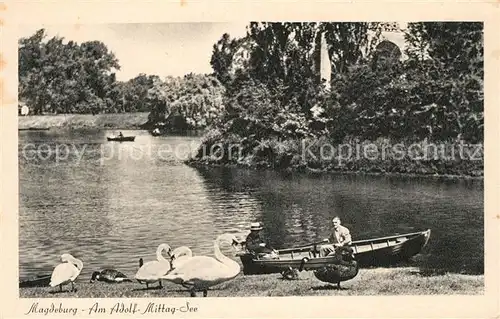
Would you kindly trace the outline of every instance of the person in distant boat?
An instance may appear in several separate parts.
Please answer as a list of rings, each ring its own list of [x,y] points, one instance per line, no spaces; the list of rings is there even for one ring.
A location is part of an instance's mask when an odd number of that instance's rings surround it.
[[[118,135],[118,137],[122,138],[123,136],[122,132],[120,131]]]
[[[268,257],[272,258],[277,255],[276,251],[267,245],[260,232],[263,228],[259,222],[254,222],[256,223],[251,223],[250,232],[245,241],[247,250],[256,255],[264,257]]]
[[[339,217],[335,216],[332,220],[333,228],[329,238],[324,241],[329,243],[320,247],[320,256],[326,256],[332,253],[334,253],[336,248],[342,246],[350,245],[352,242],[351,235],[349,229],[341,225],[341,221]]]

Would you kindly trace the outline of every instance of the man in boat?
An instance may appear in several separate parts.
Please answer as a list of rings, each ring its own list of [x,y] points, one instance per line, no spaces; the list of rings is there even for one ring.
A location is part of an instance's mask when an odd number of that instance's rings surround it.
[[[123,136],[122,132],[120,131],[118,135],[118,137],[122,138]]]
[[[277,258],[277,253],[273,248],[268,247],[262,236],[260,232],[263,228],[259,222],[254,222],[256,223],[251,223],[250,232],[245,241],[247,250],[252,253],[260,257],[265,258]]]
[[[332,253],[335,253],[335,249],[340,246],[351,245],[352,241],[349,229],[341,225],[341,221],[339,217],[335,216],[332,220],[333,228],[329,238],[324,240],[330,244],[322,245],[320,248],[320,256],[326,256]]]

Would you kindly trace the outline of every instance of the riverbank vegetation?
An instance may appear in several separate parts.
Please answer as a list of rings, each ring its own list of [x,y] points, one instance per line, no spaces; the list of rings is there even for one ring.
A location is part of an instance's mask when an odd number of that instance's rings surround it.
[[[214,45],[211,60],[213,74],[191,74],[163,79],[156,75],[141,74],[127,81],[117,81],[115,73],[120,67],[119,62],[105,44],[94,40],[80,44],[57,37],[46,40],[43,29],[19,41],[19,99],[30,107],[33,114],[87,113],[92,114],[135,112],[149,112],[149,116],[140,127],[149,130],[157,128],[164,133],[173,130],[208,129],[199,151],[188,163],[195,165],[233,165],[254,168],[264,167],[280,169],[432,175],[483,176],[484,103],[483,84],[483,24],[475,22],[436,22],[408,23],[405,30],[392,30],[404,35],[404,46],[400,47],[384,38],[384,33],[395,26],[382,23],[251,23],[247,26],[247,35],[236,39],[225,33]],[[239,156],[229,156],[235,146]]]
[[[224,112],[206,136],[198,153],[190,162],[194,164],[324,170],[479,176],[483,175],[483,44],[481,23],[448,23],[409,23],[404,35],[406,59],[401,59],[402,53],[397,46],[388,41],[380,41],[382,24],[358,23],[250,23],[246,39],[232,39],[225,34],[214,48],[212,63],[216,75],[226,88],[224,99]],[[321,34],[325,37],[331,62],[331,82],[325,84],[318,69]],[[239,156],[234,156],[235,145]],[[442,150],[436,154],[435,147]]]
[[[133,113],[114,113],[93,115],[91,114],[69,114],[47,115],[39,115],[19,117],[18,128],[22,130],[33,129],[59,128],[64,129],[68,128],[71,129],[92,128],[101,129],[140,129],[148,119],[149,113],[147,112],[135,112]]]
[[[19,112],[25,104],[32,115],[83,114],[98,114],[148,112],[149,116],[140,127],[150,129],[158,126],[164,129],[180,130],[201,129],[211,124],[212,119],[217,116],[222,106],[222,95],[224,88],[214,76],[202,74],[188,74],[182,77],[169,77],[162,79],[157,75],[140,74],[127,81],[118,81],[115,74],[120,68],[119,61],[103,42],[97,41],[90,41],[79,44],[57,36],[47,40],[45,30],[40,28],[33,36],[19,39]],[[121,126],[128,126],[126,122]]]
[[[336,285],[330,285],[316,279],[312,272],[301,272],[298,280],[291,281],[282,279],[280,274],[244,276],[240,275],[231,281],[217,286],[209,291],[208,297],[266,297],[289,296],[325,296],[336,295],[340,296],[359,295],[471,295],[484,293],[484,276],[473,276],[457,274],[448,274],[428,276],[423,275],[413,268],[378,268],[376,269],[361,269],[359,273],[354,279],[341,283],[341,290],[337,289]],[[50,293],[59,289],[46,287],[32,288],[20,288],[20,298],[72,298],[143,297],[189,297],[189,292],[180,286],[165,281],[162,289],[153,289],[145,290],[145,286],[136,282],[116,284],[109,284],[98,282],[92,284],[83,279],[76,283],[77,292]]]

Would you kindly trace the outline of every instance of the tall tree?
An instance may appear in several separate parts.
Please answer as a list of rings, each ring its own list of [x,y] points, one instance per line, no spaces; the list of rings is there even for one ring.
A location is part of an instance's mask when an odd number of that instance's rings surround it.
[[[377,23],[353,22],[329,22],[327,23],[322,23],[320,27],[320,31],[325,33],[326,40],[329,45],[329,51],[332,64],[332,72],[338,74],[346,73],[349,67],[359,63],[369,56],[377,40],[381,30]],[[374,34],[371,42],[369,31],[371,30]]]
[[[40,114],[44,112],[59,113],[69,112],[88,113],[104,112],[109,104],[109,93],[115,79],[113,71],[120,68],[118,61],[112,52],[109,52],[105,44],[97,41],[86,42],[80,45],[72,41],[64,44],[64,38],[54,37],[45,42],[45,32],[42,28],[32,36],[27,38],[19,39],[19,98],[35,109],[33,114]]]
[[[214,44],[211,58],[210,63],[214,72],[214,74],[221,83],[225,85],[231,80],[231,73],[235,55],[237,51],[242,40],[231,39],[229,33],[224,33],[220,40],[215,44]]]
[[[43,53],[42,42],[46,36],[44,29],[39,29],[33,36],[26,38],[21,38],[19,41],[18,59],[19,81],[19,95],[21,99],[28,103],[33,109],[33,114],[39,114],[42,112],[42,108],[45,102],[46,96],[41,96],[37,94],[43,87],[45,82],[42,73],[42,57]]]
[[[484,84],[483,45],[483,24],[479,22],[422,22],[418,23],[410,23],[405,37],[408,43],[407,55],[411,58],[408,62],[412,70],[411,74],[415,79],[420,78],[420,83],[425,84],[418,88],[420,96],[425,100],[426,107],[422,112],[427,113],[429,117],[440,123],[438,130],[434,130],[434,135],[452,138],[463,138],[473,141],[482,141],[483,137],[484,113],[484,95],[483,90]]]

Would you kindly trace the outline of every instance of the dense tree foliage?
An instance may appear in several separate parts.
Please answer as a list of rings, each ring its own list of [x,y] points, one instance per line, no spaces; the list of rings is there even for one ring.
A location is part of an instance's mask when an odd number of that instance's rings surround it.
[[[56,113],[102,113],[113,104],[110,93],[116,80],[113,71],[119,69],[118,62],[113,53],[109,52],[105,44],[97,41],[92,41],[79,44],[72,41],[63,44],[63,38],[54,37],[45,42],[45,32],[42,28],[29,38],[19,39],[19,98],[32,107],[34,114],[41,114],[45,112]]]
[[[221,114],[223,107],[223,98],[224,88],[216,77],[189,73],[183,77],[168,77],[163,81],[155,81],[148,93],[151,101],[153,101],[153,107],[146,127],[157,127],[164,130],[175,129],[193,129],[204,128],[210,125]]]
[[[213,50],[211,58],[210,63],[214,71],[214,75],[221,83],[225,84],[229,82],[231,77],[232,66],[236,59],[236,54],[241,42],[235,39],[231,39],[229,34],[225,33],[217,43],[213,45]]]
[[[238,116],[249,121],[249,110],[256,110],[255,121],[261,121],[267,112],[273,119],[277,116],[298,116],[314,122],[314,107],[324,111],[315,119],[322,121],[328,134],[339,141],[346,137],[374,138],[419,139],[445,140],[461,138],[471,141],[482,141],[483,103],[483,56],[482,23],[410,23],[405,37],[408,44],[406,50],[408,59],[401,61],[402,50],[389,41],[378,41],[381,31],[377,23],[250,23],[246,39],[230,39],[226,33],[214,48],[212,60],[226,61],[223,68],[220,64],[212,64],[216,75],[223,80],[227,90],[225,100],[228,120]],[[332,86],[325,92],[319,82],[317,63],[320,33],[325,33],[332,66]],[[230,65],[238,51],[238,43],[247,43],[245,50],[248,56],[244,64]],[[272,106],[268,106],[266,97],[258,97],[249,102],[247,95],[273,95]]]
[[[418,83],[424,105],[428,106],[425,110],[426,115],[432,118],[433,135],[442,134],[446,136],[462,138],[469,141],[478,142],[483,140],[484,108],[484,69],[483,24],[478,22],[458,23],[448,22],[440,23],[411,23],[406,38],[409,44],[409,67],[412,73],[414,82]],[[422,61],[425,50],[429,58]]]
[[[210,134],[209,140],[241,139],[254,146],[269,139],[325,138],[336,143],[351,139],[372,140],[381,138],[397,141],[452,141],[463,140],[476,143],[483,140],[484,105],[483,27],[482,23],[466,22],[429,22],[409,23],[405,33],[406,48],[400,48],[381,38],[384,23],[251,22],[247,27],[247,35],[241,38],[232,38],[226,33],[214,45],[210,63],[214,71],[212,75],[189,74],[183,77],[169,77],[162,79],[155,75],[141,74],[125,82],[117,81],[114,72],[120,68],[116,58],[103,43],[92,41],[80,44],[57,37],[47,40],[43,29],[19,41],[19,99],[29,105],[35,114],[50,113],[97,113],[151,111],[146,127],[166,128],[178,126],[186,129],[212,126],[217,134]],[[326,41],[331,62],[331,81],[328,87],[321,83],[319,71],[319,51],[322,35]]]
[[[410,143],[426,141],[453,143],[460,141],[481,143],[483,139],[483,27],[481,23],[458,22],[409,23],[405,35],[406,47],[400,48],[388,41],[382,41],[383,23],[249,23],[246,37],[232,40],[226,33],[214,48],[212,61],[225,61],[223,65],[212,63],[215,75],[222,81],[226,88],[224,99],[225,110],[214,130],[207,135],[204,147],[230,141],[244,143],[247,163],[258,160],[282,166],[283,154],[291,161],[297,151],[298,138],[339,143],[357,140],[381,140]],[[328,47],[332,73],[331,85],[326,87],[320,83],[318,61],[321,33],[325,37]],[[200,153],[198,159],[210,161]],[[406,57],[402,59],[403,49]]]
[[[162,79],[156,75],[140,74],[127,81],[116,81],[115,71],[120,69],[119,62],[103,43],[96,41],[85,42],[81,44],[70,41],[66,43],[63,38],[55,37],[47,40],[45,30],[41,29],[30,37],[19,39],[19,99],[31,108],[31,114],[92,113],[150,112],[149,121],[145,126],[169,129],[179,125],[185,128],[203,128],[210,124],[219,114],[223,106],[222,96],[224,89],[218,79],[210,75],[190,74],[183,77],[169,77]]]

